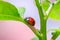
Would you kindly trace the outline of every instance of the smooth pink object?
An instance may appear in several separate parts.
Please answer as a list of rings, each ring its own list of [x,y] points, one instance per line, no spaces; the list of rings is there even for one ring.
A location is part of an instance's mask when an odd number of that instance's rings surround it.
[[[0,21],[0,40],[30,40],[34,37],[35,37],[34,33],[28,28],[29,27],[24,24],[20,22],[16,21]]]

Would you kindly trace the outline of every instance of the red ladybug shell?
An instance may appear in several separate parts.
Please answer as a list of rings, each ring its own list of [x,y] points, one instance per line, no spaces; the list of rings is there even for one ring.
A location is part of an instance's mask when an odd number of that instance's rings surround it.
[[[27,17],[26,19],[29,24],[33,26],[35,25],[35,20],[31,17]]]

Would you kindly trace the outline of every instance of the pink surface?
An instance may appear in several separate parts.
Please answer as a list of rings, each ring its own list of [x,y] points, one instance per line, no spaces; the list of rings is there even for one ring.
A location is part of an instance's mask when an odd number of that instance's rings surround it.
[[[0,40],[30,40],[34,37],[34,33],[24,24],[20,22],[12,21],[0,21]]]

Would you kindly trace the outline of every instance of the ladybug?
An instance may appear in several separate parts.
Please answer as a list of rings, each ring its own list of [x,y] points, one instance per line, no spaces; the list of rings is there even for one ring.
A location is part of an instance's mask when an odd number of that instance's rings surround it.
[[[35,24],[35,20],[31,17],[28,17],[24,19],[32,26],[36,25]]]

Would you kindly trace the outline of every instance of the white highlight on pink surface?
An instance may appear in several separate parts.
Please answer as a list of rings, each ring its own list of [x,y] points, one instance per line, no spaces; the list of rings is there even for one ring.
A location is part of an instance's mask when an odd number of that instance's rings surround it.
[[[20,22],[12,21],[0,21],[0,40],[30,40],[34,37],[35,37],[34,33],[24,24]]]

